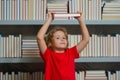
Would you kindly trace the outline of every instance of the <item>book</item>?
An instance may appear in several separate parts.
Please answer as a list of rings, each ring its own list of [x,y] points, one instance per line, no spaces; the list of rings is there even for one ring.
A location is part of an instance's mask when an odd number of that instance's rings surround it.
[[[77,17],[81,15],[77,13],[53,13],[54,17]]]

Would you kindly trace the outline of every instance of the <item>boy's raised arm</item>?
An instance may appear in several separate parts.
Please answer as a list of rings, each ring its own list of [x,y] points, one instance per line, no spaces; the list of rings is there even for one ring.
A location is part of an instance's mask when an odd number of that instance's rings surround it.
[[[47,31],[47,30],[51,23],[53,19],[52,13],[49,12],[48,14],[48,18],[44,24],[43,25],[38,32],[36,37],[37,37],[38,46],[41,53],[44,53],[47,47],[44,37]]]
[[[87,28],[85,22],[83,15],[83,13],[79,12],[77,13],[80,13],[80,17],[74,17],[79,21],[77,22],[81,25],[80,26],[81,31],[82,39],[77,45],[77,50],[79,53],[85,48],[89,41],[89,33]]]

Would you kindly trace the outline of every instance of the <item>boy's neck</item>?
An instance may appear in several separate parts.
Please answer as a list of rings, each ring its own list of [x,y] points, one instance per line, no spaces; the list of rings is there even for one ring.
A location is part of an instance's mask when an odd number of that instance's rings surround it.
[[[66,51],[54,51],[57,53],[64,53]]]
[[[54,52],[59,53],[64,53],[65,51],[65,49],[54,49],[53,48]]]

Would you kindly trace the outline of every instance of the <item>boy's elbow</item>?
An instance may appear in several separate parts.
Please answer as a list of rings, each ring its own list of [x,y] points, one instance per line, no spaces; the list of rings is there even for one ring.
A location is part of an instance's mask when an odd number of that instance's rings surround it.
[[[89,43],[89,39],[88,40],[87,38],[86,43]]]
[[[87,43],[89,43],[90,37],[90,36],[87,37],[83,40]]]
[[[40,39],[39,35],[37,35],[36,38],[37,40]]]
[[[42,36],[38,35],[36,37],[37,40],[42,40],[44,38]]]
[[[88,36],[87,39],[88,43],[90,39],[90,36]]]

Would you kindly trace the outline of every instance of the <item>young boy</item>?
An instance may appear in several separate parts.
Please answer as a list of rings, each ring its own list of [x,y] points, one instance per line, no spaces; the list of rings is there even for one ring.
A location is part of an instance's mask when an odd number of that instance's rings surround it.
[[[84,21],[83,14],[80,12],[76,12],[80,14],[80,16],[74,18],[77,19],[79,24],[80,24],[81,33],[82,37],[82,40],[78,42],[79,43],[74,46],[70,48],[68,48],[68,36],[66,30],[66,29],[59,27],[53,28],[48,34],[45,40],[45,37],[44,37],[51,23],[54,18],[53,14],[50,11],[48,14],[48,18],[44,25],[41,28],[38,32],[37,37],[38,44],[39,46],[40,54],[43,60],[44,60],[45,66],[45,73],[44,80],[75,80],[75,65],[74,60],[77,58],[79,58],[79,54],[77,53],[79,53],[85,48],[89,41],[89,33]]]

